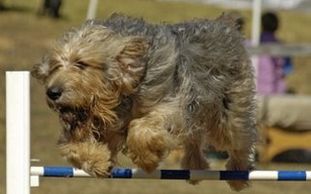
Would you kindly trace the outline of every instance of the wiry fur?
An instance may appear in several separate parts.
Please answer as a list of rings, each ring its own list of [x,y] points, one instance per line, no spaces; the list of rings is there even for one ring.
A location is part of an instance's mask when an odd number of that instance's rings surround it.
[[[218,149],[228,151],[230,158],[227,164],[227,170],[247,170],[253,167],[254,149],[256,139],[253,71],[248,57],[242,43],[243,39],[229,16],[222,16],[215,20],[194,20],[186,23],[153,25],[142,20],[114,14],[104,22],[89,21],[81,27],[68,32],[55,46],[41,64],[34,67],[33,75],[43,81],[47,90],[57,87],[63,91],[58,99],[47,98],[49,106],[59,113],[64,130],[59,142],[62,154],[74,165],[85,170],[94,176],[103,177],[107,176],[115,162],[115,156],[123,148],[127,148],[127,153],[134,163],[148,172],[153,171],[161,160],[177,145],[183,145],[185,152],[181,165],[188,169],[204,169],[209,167],[201,150],[209,143]],[[247,186],[247,182],[239,181],[228,182],[234,190],[239,190]]]

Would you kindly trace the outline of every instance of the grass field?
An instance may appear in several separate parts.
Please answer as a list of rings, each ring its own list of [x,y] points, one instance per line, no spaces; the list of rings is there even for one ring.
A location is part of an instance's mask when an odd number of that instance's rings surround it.
[[[85,19],[88,1],[66,0],[62,10],[63,19],[57,20],[37,16],[36,12],[39,6],[39,0],[6,0],[7,5],[12,9],[0,13],[0,99],[0,176],[0,194],[5,193],[5,103],[4,72],[8,70],[30,70],[33,64],[38,62],[51,43],[65,31],[82,23]],[[225,183],[216,181],[210,182],[204,182],[196,186],[192,186],[182,181],[151,181],[133,180],[129,181],[123,180],[118,181],[108,180],[80,179],[43,179],[41,187],[32,189],[32,193],[37,194],[69,193],[92,194],[102,193],[117,194],[125,193],[129,194],[154,193],[160,194],[169,193],[209,193],[214,194],[231,192]],[[147,20],[153,22],[167,21],[172,22],[199,17],[215,18],[225,10],[215,7],[180,3],[158,2],[151,0],[101,0],[98,12],[98,18],[102,19],[114,12],[120,12],[134,16],[143,17]],[[32,144],[31,157],[38,158],[42,161],[36,165],[44,164],[48,165],[59,164],[67,164],[59,155],[55,145],[60,128],[55,114],[50,111],[45,104],[43,88],[33,79],[31,85],[32,98],[31,103],[31,115],[32,129],[31,140]],[[280,37],[287,42],[311,42],[311,13],[306,14],[295,12],[280,12],[282,27],[279,33]],[[281,194],[285,193],[292,194],[296,193],[303,194],[309,194],[311,190],[311,183],[294,183],[256,182],[251,189],[241,192],[255,194],[266,193]],[[295,66],[295,72],[288,79],[288,84],[301,94],[311,94],[311,57],[294,58]],[[264,166],[258,165],[262,169],[311,169],[311,165],[289,165],[272,164]],[[246,37],[250,35],[250,12],[244,11],[243,15],[246,19]],[[131,166],[129,161],[122,158],[120,164],[126,166]],[[163,167],[176,167],[176,165],[166,162]],[[217,168],[223,167],[223,163],[212,163]]]

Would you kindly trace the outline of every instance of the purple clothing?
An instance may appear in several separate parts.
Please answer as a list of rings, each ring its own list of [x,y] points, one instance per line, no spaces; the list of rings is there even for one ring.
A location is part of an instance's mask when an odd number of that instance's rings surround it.
[[[262,32],[260,38],[260,43],[279,43],[280,41],[276,38],[274,34],[269,32]]]
[[[268,55],[262,55],[258,57],[257,78],[257,92],[262,95],[266,95],[281,94],[285,93],[286,90],[283,71],[284,59],[279,57],[272,57]],[[267,43],[271,42],[272,43],[277,43],[279,42],[276,38],[272,33],[263,32],[261,35],[260,40],[261,43]]]

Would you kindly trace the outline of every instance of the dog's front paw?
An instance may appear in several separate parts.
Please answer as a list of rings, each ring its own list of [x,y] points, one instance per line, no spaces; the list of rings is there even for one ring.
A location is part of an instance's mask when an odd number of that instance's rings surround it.
[[[111,171],[113,167],[113,166],[112,162],[104,160],[90,160],[83,163],[82,162],[81,168],[89,174],[94,177],[101,178],[105,178],[110,176],[111,175]]]
[[[151,172],[157,168],[159,163],[169,152],[171,148],[171,143],[166,133],[160,133],[162,132],[157,133],[151,132],[143,132],[131,134],[128,137],[127,141],[128,151],[127,153],[133,162],[135,164],[147,172]]]
[[[107,146],[96,142],[80,142],[76,143],[68,143],[60,145],[61,154],[73,165],[78,168],[82,169],[92,176],[97,177],[109,177],[113,166],[113,162],[111,160],[111,153]]]

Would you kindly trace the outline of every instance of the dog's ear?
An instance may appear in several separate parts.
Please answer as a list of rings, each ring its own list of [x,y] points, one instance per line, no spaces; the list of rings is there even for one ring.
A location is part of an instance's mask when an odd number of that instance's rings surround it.
[[[243,15],[241,15],[237,12],[230,12],[228,13],[224,13],[217,18],[216,17],[216,21],[218,21],[228,26],[229,27],[233,27],[231,28],[237,29],[241,28],[241,25],[243,25],[244,20],[242,16]]]
[[[37,79],[42,82],[44,82],[47,76],[48,76],[49,70],[49,59],[46,55],[42,60],[41,63],[37,64],[34,65],[31,71],[31,75]]]
[[[146,54],[149,47],[149,44],[147,40],[141,37],[132,37],[128,39],[127,39],[121,52],[117,55],[116,59],[118,62],[121,72],[122,86],[122,90],[125,94],[129,94],[133,93],[136,87],[137,87],[141,80],[145,72],[145,66]]]

